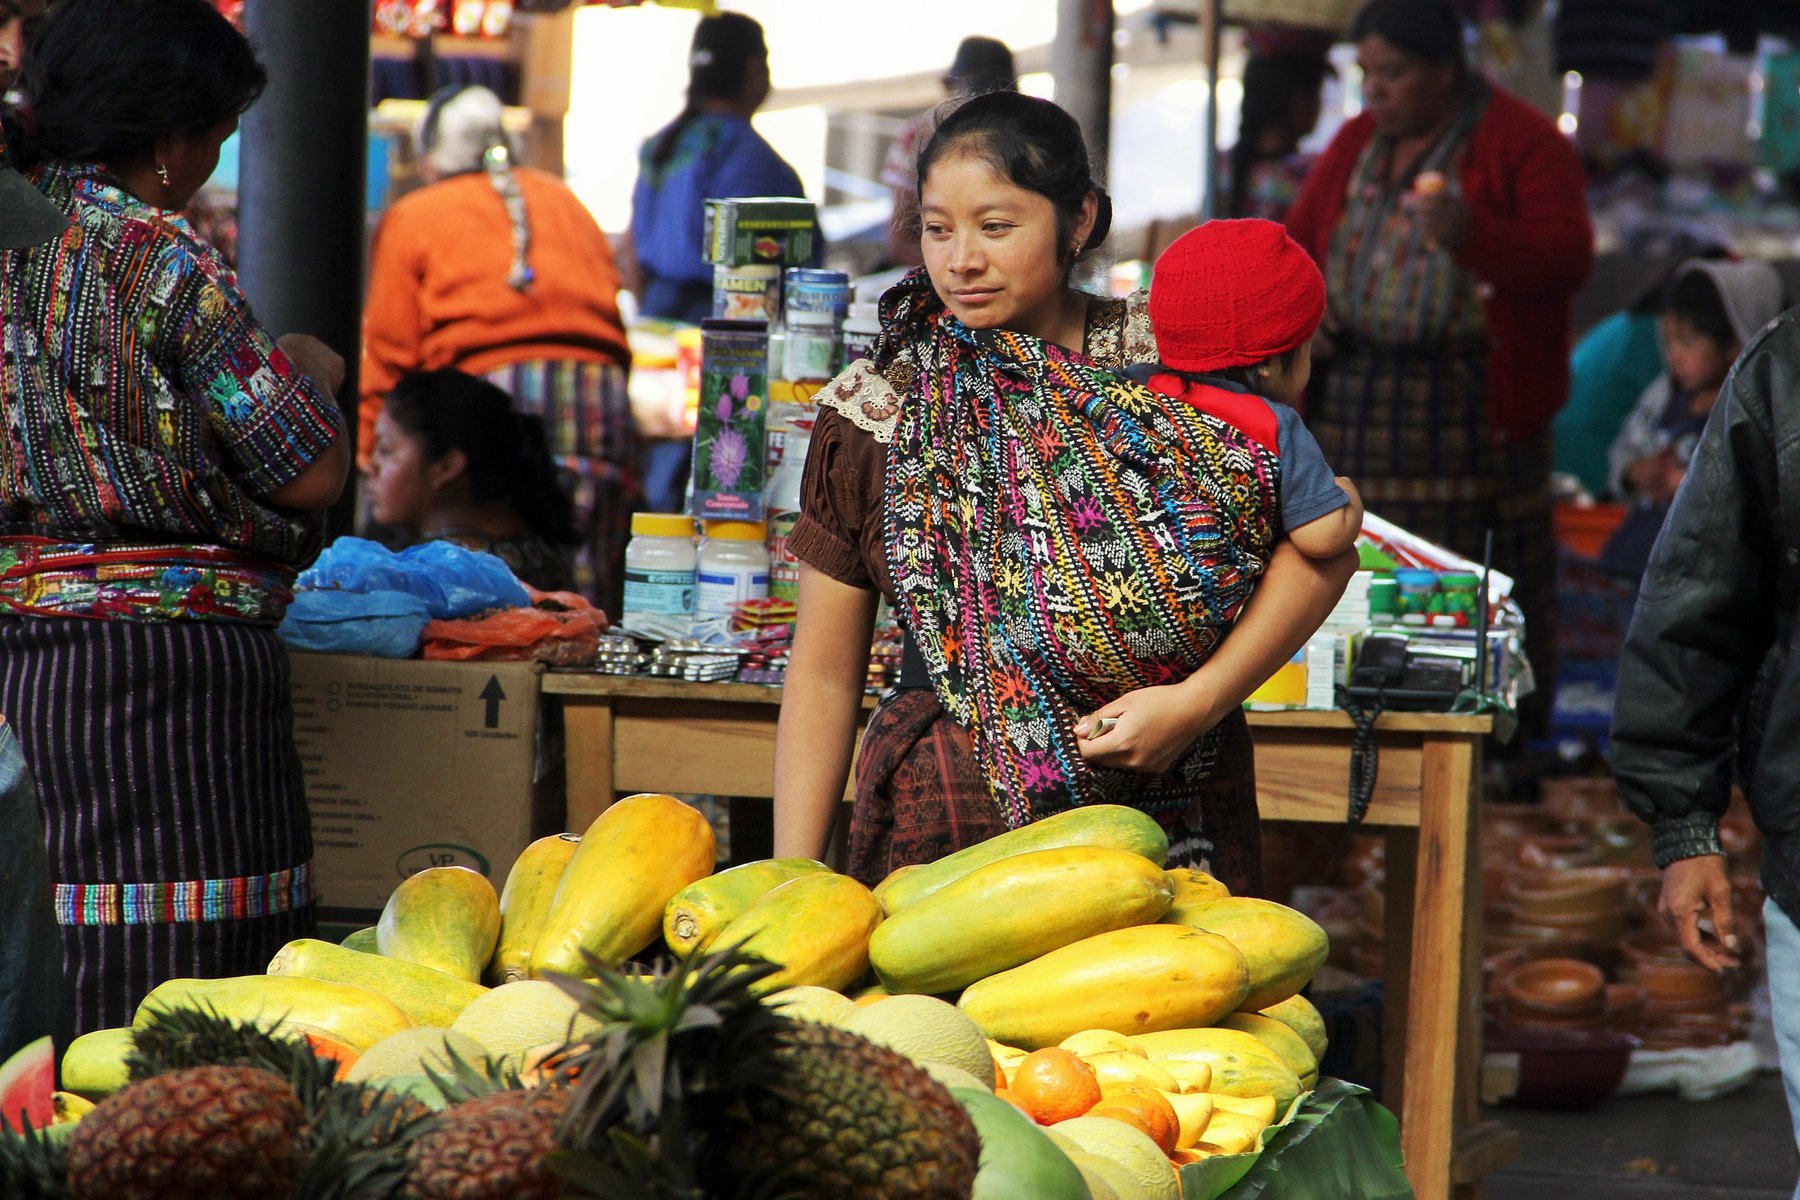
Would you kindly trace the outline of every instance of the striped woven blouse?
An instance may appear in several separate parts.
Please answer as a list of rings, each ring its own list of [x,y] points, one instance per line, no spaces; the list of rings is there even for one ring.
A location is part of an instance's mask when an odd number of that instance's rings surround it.
[[[37,187],[74,218],[59,239],[0,257],[0,613],[151,620],[206,619],[273,623],[287,606],[294,575],[317,555],[323,533],[320,516],[276,508],[265,497],[297,477],[342,434],[343,417],[259,327],[224,260],[178,216],[141,203],[96,164],[50,164],[32,173]]]

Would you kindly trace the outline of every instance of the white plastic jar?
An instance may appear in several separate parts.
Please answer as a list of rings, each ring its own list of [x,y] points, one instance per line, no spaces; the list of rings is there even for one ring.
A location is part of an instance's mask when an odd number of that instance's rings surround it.
[[[622,624],[632,628],[635,619],[691,617],[695,613],[697,557],[693,519],[685,515],[639,512],[631,517],[631,538],[626,546]]]
[[[698,553],[695,617],[698,622],[731,615],[735,606],[745,600],[767,598],[769,585],[770,560],[766,544],[766,527],[763,522],[719,521],[704,521],[705,538]]]

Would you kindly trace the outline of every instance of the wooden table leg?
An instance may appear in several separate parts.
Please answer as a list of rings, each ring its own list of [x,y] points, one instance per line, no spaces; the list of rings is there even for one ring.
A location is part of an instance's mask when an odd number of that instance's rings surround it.
[[[571,832],[582,833],[615,800],[614,769],[613,703],[610,697],[571,696],[563,697],[563,717],[566,743],[569,749],[566,765],[566,821]]]
[[[1384,919],[1384,972],[1382,1037],[1383,1055],[1381,1102],[1396,1114],[1405,1110],[1409,1000],[1412,976],[1411,948],[1415,940],[1415,896],[1419,841],[1418,830],[1413,827],[1391,827],[1386,831],[1383,892]]]
[[[1463,1093],[1474,1091],[1476,1072],[1470,1049],[1478,1035],[1480,902],[1474,841],[1478,818],[1473,793],[1476,745],[1471,738],[1426,736],[1424,743],[1423,791],[1415,889],[1414,932],[1406,1036],[1406,1074],[1400,1127],[1407,1174],[1418,1197],[1451,1197],[1456,1131],[1465,1122]],[[1389,953],[1406,953],[1405,947],[1389,947]]]

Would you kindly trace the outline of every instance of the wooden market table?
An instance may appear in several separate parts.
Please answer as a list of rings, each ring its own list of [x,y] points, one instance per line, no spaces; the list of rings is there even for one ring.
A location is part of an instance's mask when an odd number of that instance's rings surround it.
[[[1386,836],[1384,1102],[1399,1113],[1407,1173],[1420,1200],[1475,1200],[1483,1194],[1482,1177],[1517,1154],[1517,1136],[1493,1122],[1479,1122],[1477,1085],[1480,1050],[1481,942],[1478,779],[1488,717],[1390,713],[1378,721],[1379,773],[1365,824]],[[561,700],[567,744],[567,822],[580,831],[621,793],[648,791],[758,798],[772,797],[774,740],[781,693],[776,687],[553,671],[543,676],[542,693]],[[1341,826],[1345,819],[1352,725],[1344,712],[1250,712],[1261,817]]]

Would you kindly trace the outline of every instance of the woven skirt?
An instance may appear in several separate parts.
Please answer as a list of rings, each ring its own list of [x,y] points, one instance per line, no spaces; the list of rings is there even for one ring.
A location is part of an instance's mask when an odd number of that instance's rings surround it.
[[[1330,362],[1308,408],[1307,423],[1334,470],[1353,479],[1368,510],[1406,530],[1479,563],[1482,559],[1486,533],[1493,533],[1493,567],[1515,579],[1514,596],[1526,617],[1526,647],[1539,687],[1534,707],[1541,707],[1555,679],[1555,547],[1549,479],[1553,456],[1549,432],[1496,446],[1489,432],[1485,350],[1439,353],[1363,346]]]
[[[262,974],[280,946],[315,930],[312,839],[292,730],[287,651],[270,628],[194,622],[164,624],[0,617],[0,710],[16,732],[39,789],[62,951],[63,1012],[60,1042],[93,1029],[127,1025],[144,994],[168,978]],[[55,964],[45,964],[46,984],[57,978]]]
[[[621,610],[625,548],[630,535],[630,515],[640,505],[642,490],[638,472],[639,440],[627,390],[627,372],[617,364],[562,360],[532,360],[489,371],[485,378],[510,393],[516,410],[543,420],[551,452],[560,472],[560,483],[572,502],[579,541],[572,563],[576,590],[615,618]]]
[[[871,717],[856,764],[856,791],[848,847],[848,872],[871,887],[900,866],[933,861],[1008,830],[1007,823],[988,788],[966,731],[949,718],[931,689],[911,688],[891,692]],[[1171,828],[1169,866],[1193,866],[1208,870],[1239,895],[1258,895],[1261,887],[1261,842],[1255,790],[1254,753],[1247,724],[1241,712],[1233,712],[1219,726],[1220,737],[1212,772],[1200,801]]]

